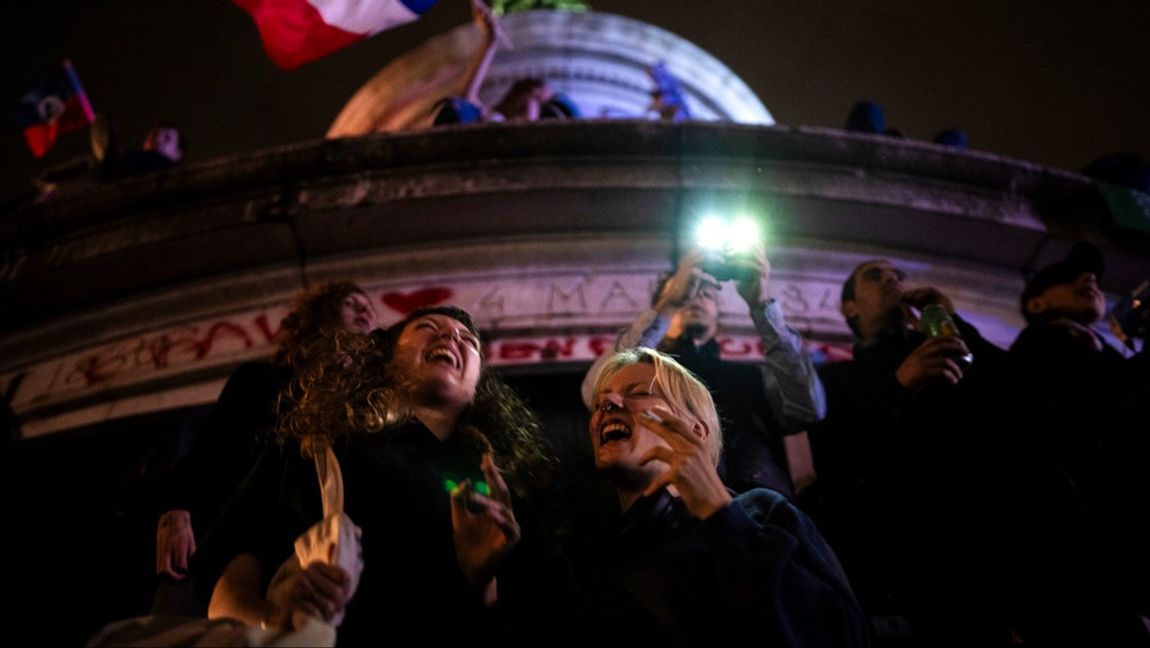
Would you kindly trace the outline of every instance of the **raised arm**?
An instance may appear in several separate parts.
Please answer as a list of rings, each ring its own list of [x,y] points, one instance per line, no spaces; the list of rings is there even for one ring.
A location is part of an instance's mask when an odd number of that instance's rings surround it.
[[[763,248],[760,244],[748,261],[756,270],[749,279],[739,280],[736,284],[737,291],[747,304],[751,318],[762,343],[766,362],[764,373],[765,392],[772,411],[787,431],[798,432],[826,416],[826,400],[825,391],[814,368],[810,354],[805,350],[799,333],[787,325],[780,305],[769,294],[770,265]]]
[[[715,281],[697,267],[702,254],[696,248],[684,254],[675,273],[663,284],[652,306],[641,311],[628,327],[618,334],[615,346],[617,352],[639,347],[656,348],[670,330],[673,316],[691,298],[705,281]],[[595,382],[609,353],[598,357],[588,371],[581,386],[581,392],[584,404],[590,406]]]

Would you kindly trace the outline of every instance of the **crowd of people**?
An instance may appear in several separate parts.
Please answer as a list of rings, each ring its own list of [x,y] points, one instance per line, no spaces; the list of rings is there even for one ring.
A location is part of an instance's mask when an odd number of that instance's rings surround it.
[[[178,470],[156,525],[156,595],[151,616],[112,623],[89,640],[91,645],[236,645],[377,644],[582,646],[604,641],[642,645],[888,646],[1139,645],[1150,643],[1150,539],[1141,521],[1150,486],[1144,465],[1150,446],[1142,408],[1150,394],[1150,366],[1144,347],[1148,308],[1126,319],[1122,347],[1098,330],[1108,313],[1099,282],[1106,266],[1097,248],[1082,243],[1028,280],[1018,306],[1028,325],[1007,350],[990,343],[938,288],[917,285],[889,259],[866,260],[843,281],[840,312],[854,337],[853,359],[817,366],[770,291],[771,266],[763,246],[729,262],[739,270],[721,279],[705,271],[702,251],[687,250],[610,352],[594,362],[581,385],[588,423],[586,448],[614,500],[609,518],[590,528],[562,503],[562,466],[536,414],[485,362],[481,332],[466,311],[449,306],[422,309],[381,328],[370,298],[352,282],[328,283],[299,297],[284,321],[274,359],[242,365],[232,375]],[[520,79],[490,108],[478,96],[498,44],[508,45],[488,7],[477,0],[472,15],[484,38],[460,94],[437,104],[434,124],[579,117],[578,107],[541,78]],[[161,123],[137,151],[98,147],[82,168],[106,180],[150,173],[180,163],[187,144],[179,128]],[[721,357],[719,297],[723,281],[733,281],[762,345],[762,363],[735,363]],[[655,65],[650,112],[670,122],[690,118],[682,88],[665,67]],[[898,137],[876,102],[860,102],[851,109],[846,129]],[[786,437],[807,438],[816,476],[812,484],[796,485]],[[952,328],[941,335],[922,323],[927,309],[941,310]],[[43,175],[42,200],[80,167]],[[966,133],[948,128],[933,141],[966,149]]]
[[[910,286],[906,273],[883,258],[861,263],[844,281],[840,309],[855,339],[853,360],[817,367],[770,294],[770,265],[762,245],[734,260],[732,279],[764,344],[761,365],[728,362],[719,354],[719,280],[704,271],[701,252],[687,251],[616,345],[588,370],[581,394],[588,409],[587,445],[596,470],[616,497],[608,518],[582,527],[556,493],[562,466],[530,406],[485,365],[481,333],[466,312],[450,306],[423,309],[380,329],[371,303],[359,286],[346,282],[325,285],[297,299],[274,361],[237,369],[181,470],[157,529],[158,592],[153,616],[112,624],[92,644],[186,645],[208,633],[225,643],[266,644],[269,637],[307,637],[313,622],[344,646],[369,642],[582,645],[604,638],[648,644],[829,646],[874,645],[1137,645],[1150,639],[1149,541],[1139,519],[1150,485],[1141,465],[1149,440],[1137,408],[1150,393],[1146,353],[1116,346],[1095,328],[1108,313],[1098,282],[1105,268],[1097,248],[1080,242],[1065,258],[1033,274],[1019,300],[1027,326],[1008,350],[986,341],[940,290]],[[796,490],[782,437],[806,432],[818,479]],[[944,310],[952,327],[940,335],[919,318],[928,309]],[[1148,324],[1143,310],[1133,338],[1144,338]]]

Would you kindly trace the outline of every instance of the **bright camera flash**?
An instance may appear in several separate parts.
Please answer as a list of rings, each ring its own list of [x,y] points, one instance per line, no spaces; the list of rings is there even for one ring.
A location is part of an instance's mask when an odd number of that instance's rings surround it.
[[[726,242],[726,227],[722,220],[714,215],[703,218],[696,227],[696,241],[699,246],[705,249],[716,250],[721,250],[725,248]]]
[[[751,249],[759,239],[760,234],[758,226],[754,220],[749,217],[744,215],[737,218],[729,225],[727,233],[727,241],[728,249],[734,252],[738,252]]]

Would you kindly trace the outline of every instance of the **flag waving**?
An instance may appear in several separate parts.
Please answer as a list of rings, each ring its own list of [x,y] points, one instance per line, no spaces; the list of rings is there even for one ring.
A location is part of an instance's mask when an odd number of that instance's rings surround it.
[[[51,78],[36,88],[24,94],[19,101],[16,118],[17,125],[23,129],[26,142],[32,152],[37,158],[42,157],[53,147],[58,135],[80,129],[94,120],[94,112],[74,70],[69,61],[64,61],[61,69]]]
[[[437,0],[234,0],[236,4],[250,13],[255,21],[269,57],[282,69],[293,69],[388,29],[416,20],[434,5]]]

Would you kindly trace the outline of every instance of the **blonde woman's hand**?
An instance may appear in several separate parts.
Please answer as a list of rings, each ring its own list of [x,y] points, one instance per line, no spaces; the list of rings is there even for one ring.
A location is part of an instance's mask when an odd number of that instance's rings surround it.
[[[694,517],[705,519],[728,504],[732,498],[718,475],[717,469],[707,450],[701,429],[701,424],[694,420],[680,417],[666,407],[657,406],[639,413],[644,426],[662,438],[668,445],[651,448],[639,460],[644,465],[657,459],[669,466],[647,488],[643,495],[652,495],[663,487],[673,487]]]

